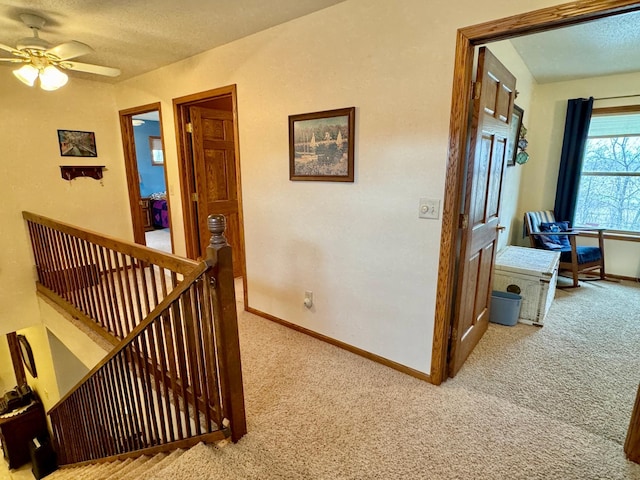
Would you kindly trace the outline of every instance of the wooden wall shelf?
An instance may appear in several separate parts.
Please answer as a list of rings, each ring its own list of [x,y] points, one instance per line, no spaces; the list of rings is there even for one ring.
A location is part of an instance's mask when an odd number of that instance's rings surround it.
[[[69,181],[78,177],[89,177],[98,180],[103,178],[103,169],[106,167],[102,165],[103,166],[60,166],[62,178]]]

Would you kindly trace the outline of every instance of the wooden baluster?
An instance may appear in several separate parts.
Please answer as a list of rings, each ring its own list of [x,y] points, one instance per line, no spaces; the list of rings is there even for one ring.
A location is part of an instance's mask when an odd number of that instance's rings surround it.
[[[130,310],[126,301],[125,288],[125,278],[128,283],[128,275],[126,271],[126,264],[121,266],[118,252],[113,251],[113,255],[116,272],[116,279],[118,284],[119,298],[118,296],[121,318],[121,323],[123,339],[131,331],[133,322],[130,316]],[[121,255],[123,259],[125,255]]]
[[[54,290],[51,286],[50,274],[47,271],[47,257],[51,255],[48,249],[48,245],[44,241],[42,234],[42,226],[30,221],[28,223],[32,238],[32,243],[36,244],[32,247],[35,249],[37,244],[38,251],[36,260],[38,271],[39,281],[42,285]]]
[[[161,300],[167,296],[168,295],[167,284],[166,271],[165,269],[161,267],[159,272],[161,284],[161,288],[162,296]]]
[[[199,387],[199,401],[204,403],[203,411],[207,428],[207,433],[212,432],[212,420],[211,416],[210,399],[206,396],[209,394],[205,355],[203,348],[206,342],[206,338],[203,332],[203,323],[206,316],[205,310],[206,306],[204,299],[204,285],[208,277],[202,275],[195,284],[195,292],[193,301],[194,307],[194,317],[196,320],[194,323],[194,331],[195,345],[194,349],[198,363],[198,368],[199,374],[197,380]]]
[[[114,326],[114,332],[120,339],[124,338],[124,331],[122,327],[122,314],[120,308],[121,303],[118,298],[118,284],[116,278],[116,274],[112,260],[112,252],[104,247],[100,247],[101,257],[104,267],[105,277],[107,280],[109,299],[109,304]]]
[[[155,444],[156,440],[159,436],[158,430],[157,419],[155,413],[155,406],[151,395],[152,388],[150,384],[149,359],[147,346],[148,342],[146,331],[144,329],[130,345],[135,345],[135,349],[132,350],[138,363],[138,388],[142,390],[142,395],[145,403],[141,405],[142,409],[142,415],[145,426],[146,436],[148,440],[148,446]]]
[[[68,240],[70,255],[69,259],[70,263],[67,273],[70,277],[75,285],[75,291],[77,294],[79,301],[79,309],[91,318],[91,313],[88,299],[83,285],[83,281],[81,271],[81,261],[79,257],[78,245],[78,240],[75,236],[67,235]]]
[[[188,393],[188,384],[187,359],[185,350],[184,327],[185,320],[184,316],[189,307],[185,302],[185,293],[180,297],[180,301],[174,303],[174,311],[172,327],[175,340],[176,354],[177,364],[179,377],[181,384],[181,393],[183,401],[183,410],[186,433],[189,438],[192,434],[189,410]]]
[[[84,243],[89,264],[90,264],[90,276],[92,277],[93,281],[92,289],[98,317],[100,323],[107,331],[111,331],[111,323],[106,308],[106,303],[103,294],[103,284],[101,272],[95,244],[85,241]]]
[[[63,273],[66,267],[65,262],[64,238],[62,233],[48,228],[46,228],[45,232],[51,245],[52,253],[50,257],[51,265],[51,273],[53,277],[57,277],[56,283],[60,285],[60,289],[59,294],[69,302],[75,305],[75,304],[72,294],[73,288],[70,279]]]
[[[171,390],[173,398],[173,405],[177,439],[180,440],[184,439],[181,417],[180,413],[181,409],[178,388],[176,360],[176,355],[174,345],[174,338],[171,317],[175,315],[176,307],[175,302],[166,313],[162,315],[163,327],[167,350],[167,358],[168,368],[171,384]],[[177,308],[179,316],[179,304]]]
[[[246,422],[239,342],[232,259],[232,251],[224,235],[226,220],[223,215],[208,215],[208,227],[212,235],[207,251],[207,258],[212,261],[213,266],[208,270],[207,275],[215,281],[214,286],[213,306],[217,337],[217,343],[220,359],[223,400],[225,411],[231,423],[232,441],[237,442],[246,432]]]
[[[123,440],[126,447],[125,451],[132,451],[137,449],[136,437],[137,427],[133,419],[133,407],[131,401],[128,387],[127,374],[128,369],[123,351],[114,357],[116,364],[115,372],[116,374],[116,382],[115,387],[117,391],[116,395],[121,399],[122,408],[120,412],[121,420],[124,419],[125,425],[125,436]]]
[[[54,280],[53,263],[54,249],[45,226],[36,223],[35,228],[40,242],[43,247],[43,269],[45,272],[43,285],[61,295],[62,289],[59,283]]]
[[[91,391],[91,383],[85,382],[78,391],[79,395],[79,402],[81,406],[81,411],[79,417],[84,419],[85,434],[87,441],[87,446],[89,453],[91,459],[99,458],[106,455],[102,445],[99,439],[99,434],[97,420],[96,403]]]
[[[176,439],[173,426],[174,426],[169,385],[167,383],[171,380],[166,376],[168,375],[167,356],[167,350],[162,324],[166,321],[163,317],[169,313],[163,313],[153,324],[158,347],[159,363],[160,370],[159,375],[162,385],[162,396],[165,412],[165,417],[167,421],[167,427],[168,441],[173,443]]]
[[[85,240],[81,240],[81,251],[83,260],[86,264],[85,268],[88,281],[87,288],[90,295],[96,320],[104,329],[108,330],[108,323],[101,308],[102,304],[99,298],[99,281],[97,263],[92,255],[91,248],[91,244]]]
[[[131,402],[132,407],[130,412],[132,417],[135,428],[135,442],[137,445],[136,449],[143,448],[143,439],[147,439],[146,428],[147,426],[143,414],[144,409],[141,398],[140,386],[137,379],[141,376],[137,371],[139,358],[137,350],[133,348],[133,342],[123,350],[124,355],[125,375],[126,386]]]
[[[143,311],[142,306],[141,295],[140,293],[144,279],[138,278],[138,264],[141,262],[137,262],[134,258],[130,257],[130,265],[131,287],[130,287],[133,292],[132,300],[135,307],[135,310],[137,313],[136,321],[133,327],[137,326],[146,316]]]
[[[147,269],[142,261],[138,263],[142,285],[142,298],[144,301],[145,311],[142,317],[143,319],[147,317],[152,310],[150,301],[149,288],[149,280],[146,273]],[[153,267],[153,265],[146,264],[151,270]]]
[[[206,364],[208,395],[210,406],[214,408],[213,412],[214,420],[218,428],[222,429],[222,403],[219,391],[218,363],[215,348],[214,324],[212,298],[213,298],[213,286],[211,282],[213,277],[206,276],[207,281],[203,283],[203,306],[202,311],[203,349],[204,357]]]
[[[76,238],[76,242],[78,254],[78,270],[83,292],[87,301],[88,311],[89,316],[102,326],[97,311],[95,299],[93,295],[94,294],[90,272],[90,265],[87,260],[84,248],[84,242],[82,239]]]
[[[109,289],[108,276],[104,262],[102,247],[92,243],[91,245],[92,253],[96,266],[98,278],[98,287],[101,314],[104,316],[104,321],[107,326],[107,330],[112,334],[116,334],[113,312],[113,306],[109,298]]]
[[[97,437],[99,444],[101,447],[103,452],[103,456],[108,456],[113,454],[111,447],[111,438],[107,434],[105,426],[107,422],[106,408],[105,405],[101,390],[101,385],[104,381],[101,374],[98,374],[90,378],[87,382],[90,387],[91,397],[93,401],[93,407],[96,411],[96,421],[95,419]]]
[[[140,321],[141,319],[136,316],[136,306],[133,301],[132,290],[133,290],[130,275],[130,271],[133,267],[132,262],[134,261],[131,257],[120,254],[123,267],[123,274],[125,289],[125,293],[129,307],[130,318],[129,328],[127,332],[127,336]],[[129,264],[127,261],[129,258]]]
[[[187,386],[191,388],[192,398],[193,415],[195,426],[195,435],[202,435],[200,416],[199,400],[201,397],[201,392],[199,382],[200,377],[197,358],[197,351],[196,346],[199,340],[195,336],[195,329],[194,324],[197,320],[198,315],[196,306],[194,302],[195,288],[193,284],[183,295],[185,337],[186,352],[185,363],[188,368],[188,380]]]
[[[164,443],[168,442],[165,421],[166,416],[164,410],[164,405],[162,400],[161,377],[164,377],[164,370],[159,368],[160,363],[159,363],[156,351],[157,345],[155,335],[156,333],[155,326],[158,322],[157,318],[147,329],[149,348],[149,356],[154,384],[153,392],[155,392],[155,404],[157,404],[158,414],[155,418],[157,423],[159,424],[158,439],[158,443]]]
[[[32,222],[28,221],[27,224],[35,262],[39,282],[44,285],[43,274],[43,263],[42,258],[43,250],[36,232],[35,226]]]
[[[116,358],[114,358],[104,365],[105,381],[106,379],[105,390],[106,396],[111,399],[108,404],[110,414],[110,422],[112,426],[110,431],[114,438],[116,446],[116,453],[124,453],[127,449],[126,440],[129,436],[127,432],[128,423],[124,417],[125,408],[117,372],[118,368],[118,363]]]
[[[152,296],[151,300],[152,302],[151,310],[155,308],[159,304],[158,293],[158,287],[156,275],[156,266],[150,263],[149,267],[149,271],[150,283]]]

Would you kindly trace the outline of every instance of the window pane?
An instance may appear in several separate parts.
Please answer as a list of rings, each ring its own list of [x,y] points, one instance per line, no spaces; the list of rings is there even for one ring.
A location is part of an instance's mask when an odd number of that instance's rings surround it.
[[[616,137],[612,138],[589,138],[586,145],[582,171],[584,172],[636,172],[640,173],[640,137]]]
[[[640,232],[640,176],[582,176],[580,186],[574,224],[578,226],[595,226],[603,228]]]

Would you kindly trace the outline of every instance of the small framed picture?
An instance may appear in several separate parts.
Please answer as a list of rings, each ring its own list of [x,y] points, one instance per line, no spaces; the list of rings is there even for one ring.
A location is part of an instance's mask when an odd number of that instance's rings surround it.
[[[162,145],[162,141],[160,136],[149,136],[149,143],[151,154],[151,162],[153,166],[162,166],[164,163],[163,149]]]
[[[354,182],[354,149],[355,107],[347,108],[289,116],[289,158],[290,181],[317,181]]]
[[[58,137],[61,156],[84,157],[97,157],[96,145],[94,132],[77,131],[69,130],[58,130]]]
[[[514,104],[509,134],[509,138],[507,140],[507,148],[505,154],[507,162],[507,166],[515,166],[518,147],[518,143],[524,112],[522,108]]]

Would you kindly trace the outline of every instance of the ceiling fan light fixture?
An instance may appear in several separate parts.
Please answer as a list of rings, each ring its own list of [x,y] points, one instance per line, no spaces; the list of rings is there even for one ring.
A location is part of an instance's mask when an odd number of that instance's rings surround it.
[[[33,87],[36,79],[38,78],[39,72],[37,68],[30,64],[26,64],[20,68],[13,71],[13,74],[23,83],[31,87]]]
[[[51,91],[56,90],[61,87],[65,85],[68,81],[68,76],[53,65],[49,65],[40,72],[40,87],[44,90]]]

